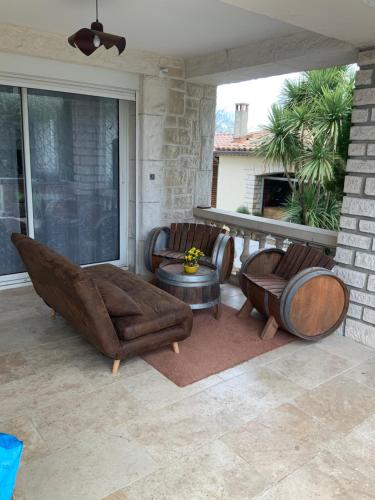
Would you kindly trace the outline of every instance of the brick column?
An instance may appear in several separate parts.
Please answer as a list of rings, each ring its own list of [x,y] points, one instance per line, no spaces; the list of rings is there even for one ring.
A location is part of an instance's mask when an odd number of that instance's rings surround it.
[[[350,305],[348,315],[344,327],[344,334],[375,348],[375,49],[362,51],[359,56],[360,69],[357,74],[352,116],[351,141],[349,148],[349,158],[347,164],[347,175],[344,188],[345,194],[342,207],[341,228],[338,239],[339,246],[336,255],[336,260],[339,264],[337,271],[347,284],[350,290]]]

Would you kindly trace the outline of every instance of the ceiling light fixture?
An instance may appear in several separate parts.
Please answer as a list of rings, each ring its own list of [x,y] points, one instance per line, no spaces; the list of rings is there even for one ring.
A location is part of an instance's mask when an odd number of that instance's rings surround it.
[[[126,44],[126,38],[104,32],[102,23],[98,22],[98,0],[96,0],[96,21],[91,24],[91,28],[82,28],[74,34],[69,37],[68,41],[71,46],[77,48],[87,56],[89,56],[98,48],[102,45],[107,49],[109,49],[116,46],[120,55],[125,50]]]

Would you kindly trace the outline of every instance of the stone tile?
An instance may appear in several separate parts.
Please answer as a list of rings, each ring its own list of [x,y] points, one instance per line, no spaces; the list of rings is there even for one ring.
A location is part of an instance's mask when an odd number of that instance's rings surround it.
[[[296,341],[290,343],[255,357],[249,360],[219,373],[218,372],[218,376],[224,380],[228,380],[232,378],[247,372],[248,370],[252,371],[254,367],[261,366],[265,366],[270,363],[276,360],[287,356],[293,353],[302,348],[306,348],[306,343],[296,339]]]
[[[126,390],[145,405],[148,409],[159,409],[192,395],[218,383],[222,382],[222,379],[216,375],[211,376],[185,387],[179,387],[160,373],[153,369],[127,379],[126,377],[123,383]]]
[[[306,393],[295,399],[294,404],[303,411],[309,415],[315,417],[323,423],[339,431],[348,432],[358,425],[369,416],[375,412],[375,392],[359,383],[346,377],[340,376]]]
[[[110,384],[118,380],[127,379],[133,376],[152,369],[150,365],[140,357],[135,357],[122,362],[117,376],[114,378],[111,372],[112,364],[112,360],[98,352],[85,338],[78,336],[76,338],[61,342],[57,344],[47,344],[31,350],[27,352],[27,364],[33,367],[34,371],[41,372],[50,372],[54,373],[60,369],[65,369],[69,366],[80,371],[81,375],[89,380],[92,386],[98,388],[102,386]]]
[[[355,367],[346,373],[345,375],[349,378],[367,386],[375,390],[375,359],[370,359],[365,362]]]
[[[221,439],[230,449],[249,463],[254,471],[267,478],[269,484],[276,482],[296,470],[304,464],[308,462],[332,440],[339,435],[328,427],[322,424],[317,420],[309,416],[291,404],[287,404],[267,412],[261,416],[251,421],[243,427],[235,431],[227,433]]]
[[[228,306],[239,310],[243,305],[246,299],[243,295],[232,295],[234,296],[223,297],[221,302]]]
[[[167,500],[214,499],[218,498],[225,499],[246,499],[262,490],[265,486],[266,480],[258,474],[251,466],[220,442],[216,441],[164,469],[148,476],[146,480],[140,480],[134,483],[124,490],[109,496],[104,500],[153,500],[160,499]]]
[[[24,417],[20,417],[5,421],[0,422],[0,428],[2,433],[12,434],[25,443],[24,446],[22,456],[22,463],[30,462],[32,460],[48,454],[49,450],[49,446],[47,442],[41,438],[30,418]]]
[[[240,375],[208,389],[205,392],[229,419],[237,420],[245,423],[258,416],[261,412],[291,400],[302,393],[303,389],[280,375],[265,367],[257,366],[247,368],[246,372]]]
[[[328,446],[328,450],[352,468],[360,472],[372,480],[375,476],[375,415],[372,415],[361,424],[353,429],[349,434],[342,439],[339,439],[333,442]]]
[[[28,318],[27,321],[22,316],[11,320],[3,321],[0,318],[0,352],[3,354],[10,352],[19,351],[20,349],[25,350],[51,342],[56,342],[65,339],[69,339],[78,335],[60,316],[53,321],[48,313],[47,315],[35,316]]]
[[[350,368],[353,364],[346,359],[327,352],[315,346],[311,345],[306,349],[302,349],[290,355],[267,365],[270,368],[282,374],[290,380],[307,389],[311,389]]]
[[[27,361],[26,353],[18,352],[13,352],[15,353],[10,353],[0,356],[0,385],[16,380],[35,373],[35,369],[28,364]]]
[[[303,466],[295,472],[263,493],[254,497],[256,500],[294,500],[298,499],[309,500],[314,500],[319,498],[326,499],[340,499],[344,500],[355,499],[367,500],[374,499],[375,483],[356,471],[328,452],[323,451],[307,464]]]
[[[89,379],[82,374],[79,370],[69,366],[53,374],[50,372],[43,372],[4,384],[0,388],[0,420],[10,419],[17,416],[28,415],[35,409],[65,401],[74,394],[82,394],[92,392],[93,388]]]
[[[75,441],[80,440],[82,436],[86,436],[104,433],[110,433],[113,428],[130,419],[136,419],[145,413],[146,408],[133,397],[124,387],[120,381],[91,393],[72,397],[60,403],[56,402],[49,406],[37,409],[32,414],[32,421],[40,434],[54,451],[65,448]]]
[[[240,421],[239,417],[227,415],[220,403],[208,394],[205,390],[162,409],[153,411],[147,410],[141,418],[128,421],[113,431],[120,434],[123,429],[131,435],[138,442],[145,447],[154,459],[161,465],[165,466],[166,462],[175,460],[190,453],[239,425]]]
[[[319,348],[348,360],[353,363],[359,363],[375,357],[375,350],[367,347],[349,338],[333,334],[322,340],[317,344]]]
[[[15,498],[27,498],[27,500],[88,500],[99,499],[154,471],[156,468],[155,464],[144,449],[123,433],[121,436],[98,435],[94,438],[79,442],[74,442],[70,447],[41,459],[35,460],[21,468],[18,477]]]

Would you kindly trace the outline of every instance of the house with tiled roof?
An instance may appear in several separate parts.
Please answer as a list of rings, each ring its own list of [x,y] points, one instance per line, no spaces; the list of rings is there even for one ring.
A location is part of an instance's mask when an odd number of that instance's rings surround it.
[[[226,210],[235,211],[240,207],[245,206],[251,214],[271,216],[278,215],[278,209],[289,193],[289,187],[283,175],[283,168],[281,164],[271,164],[257,154],[257,147],[266,134],[264,131],[248,132],[247,127],[249,107],[248,103],[237,103],[235,111],[235,121],[233,134],[223,133],[215,133],[213,160],[212,198],[211,202],[212,206]]]

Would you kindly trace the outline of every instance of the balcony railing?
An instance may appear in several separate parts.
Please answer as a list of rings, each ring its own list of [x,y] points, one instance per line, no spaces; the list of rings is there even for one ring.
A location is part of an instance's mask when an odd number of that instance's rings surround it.
[[[206,223],[227,228],[232,236],[235,238],[235,258],[234,273],[236,274],[241,265],[251,254],[259,249],[272,246],[285,249],[291,242],[297,242],[316,247],[320,247],[334,255],[337,244],[337,239],[338,233],[334,231],[316,228],[277,220],[254,216],[231,212],[223,210],[210,208],[194,208],[194,215],[196,219],[202,220]]]

